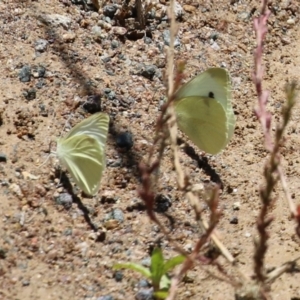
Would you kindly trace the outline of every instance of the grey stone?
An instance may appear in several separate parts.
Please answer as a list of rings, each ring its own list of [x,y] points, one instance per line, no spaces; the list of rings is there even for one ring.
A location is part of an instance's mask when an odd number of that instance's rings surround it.
[[[25,66],[22,67],[19,73],[19,80],[22,82],[29,82],[31,78],[31,70],[30,66],[25,65]]]

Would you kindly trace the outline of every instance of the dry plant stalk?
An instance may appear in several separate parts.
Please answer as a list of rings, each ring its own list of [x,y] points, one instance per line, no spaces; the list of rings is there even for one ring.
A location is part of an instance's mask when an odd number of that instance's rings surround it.
[[[206,222],[201,216],[202,211],[198,197],[194,194],[193,189],[190,185],[187,177],[182,169],[179,160],[179,153],[177,143],[177,128],[175,111],[173,105],[174,93],[180,85],[183,75],[184,65],[183,61],[178,63],[175,79],[173,74],[174,58],[174,43],[177,30],[174,11],[174,0],[171,0],[169,13],[170,23],[170,45],[167,56],[168,62],[167,66],[168,82],[168,99],[161,109],[161,113],[157,121],[155,138],[152,147],[150,148],[146,164],[140,165],[142,181],[142,186],[138,193],[145,203],[147,208],[147,213],[151,220],[157,224],[165,235],[167,239],[171,241],[176,251],[186,256],[186,260],[181,269],[172,281],[172,285],[168,299],[175,297],[178,284],[181,280],[184,274],[189,270],[197,263],[203,264],[204,259],[206,264],[215,264],[225,274],[226,272],[215,262],[199,256],[199,252],[203,245],[211,238],[224,256],[232,263],[235,260],[218,238],[215,229],[221,215],[217,209],[219,197],[219,187],[214,187],[211,194],[208,204],[211,212],[209,222]],[[159,169],[163,156],[164,150],[167,145],[170,139],[179,190],[186,192],[185,193],[195,211],[197,220],[202,230],[202,233],[198,240],[192,253],[188,254],[183,248],[178,245],[157,217],[154,211],[155,195],[153,188],[152,178],[155,171]],[[227,273],[225,277],[229,278]],[[154,156],[158,153],[156,158]]]
[[[168,57],[171,57],[168,62],[169,86],[168,100],[161,108],[161,113],[156,122],[156,128],[154,141],[152,146],[150,147],[146,164],[140,164],[140,169],[142,180],[142,187],[138,190],[139,195],[145,203],[147,209],[147,213],[151,220],[157,224],[168,239],[173,242],[173,245],[178,252],[184,255],[188,254],[183,250],[170,235],[168,231],[159,220],[154,212],[155,196],[152,180],[153,175],[159,168],[163,157],[164,151],[168,143],[170,137],[170,133],[167,125],[171,118],[172,124],[176,124],[175,118],[169,113],[169,109],[173,100],[173,89],[174,91],[173,79],[171,82],[169,78],[173,78],[173,63],[174,41],[174,35],[171,34],[171,49]],[[173,32],[175,32],[175,19],[170,21]],[[178,79],[175,88],[177,88],[180,83],[180,79]],[[158,148],[158,153],[157,158],[155,158],[156,150]],[[172,6],[173,0],[171,0],[171,4]]]
[[[282,111],[282,123],[276,127],[274,142],[272,139],[270,131],[271,125],[271,113],[267,109],[266,105],[268,100],[269,92],[263,89],[262,85],[263,75],[263,65],[262,61],[263,49],[263,45],[267,31],[267,23],[270,13],[267,0],[263,0],[261,15],[254,20],[254,28],[256,35],[257,43],[257,47],[254,53],[254,69],[253,79],[256,89],[258,97],[258,106],[255,110],[256,115],[262,126],[265,146],[270,154],[270,156],[264,168],[264,177],[266,182],[265,186],[260,189],[260,197],[262,202],[262,206],[257,221],[257,229],[259,233],[259,238],[255,245],[255,249],[254,260],[255,264],[254,269],[257,281],[264,284],[267,278],[270,279],[265,272],[264,265],[264,261],[267,249],[267,241],[269,238],[267,228],[272,221],[272,217],[268,217],[268,213],[273,201],[271,194],[278,181],[281,180],[285,194],[289,204],[293,216],[296,216],[296,210],[289,194],[286,181],[282,170],[280,158],[280,148],[283,138],[283,134],[286,128],[287,124],[291,117],[291,113],[295,103],[295,94],[296,84],[287,85],[286,90],[287,102]]]

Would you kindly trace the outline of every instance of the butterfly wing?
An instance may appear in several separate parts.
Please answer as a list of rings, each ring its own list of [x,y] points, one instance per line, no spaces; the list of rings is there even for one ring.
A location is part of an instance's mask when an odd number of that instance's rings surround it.
[[[185,84],[176,92],[175,97],[175,105],[184,98],[189,97],[200,97],[198,96],[213,98],[222,105],[226,113],[227,123],[227,140],[226,144],[228,143],[233,135],[234,131],[235,123],[235,117],[232,106],[231,101],[232,98],[231,93],[231,86],[230,82],[229,73],[225,69],[221,68],[210,68],[194,78]]]
[[[70,137],[78,135],[87,135],[96,139],[102,146],[104,148],[106,144],[108,130],[109,122],[109,116],[105,113],[97,113],[85,119],[71,129],[65,138],[67,139]]]
[[[57,154],[61,162],[67,169],[78,186],[88,195],[95,195],[99,189],[100,185],[100,182],[105,165],[104,147],[94,138],[88,135],[80,134],[69,137],[59,139],[57,143]]]
[[[226,112],[221,104],[213,98],[205,97],[187,97],[175,102],[175,110],[177,118],[178,127],[184,132],[195,145],[205,152],[212,154],[216,154],[222,150],[226,146],[228,137],[227,132],[227,117]]]
[[[187,97],[199,96],[206,97],[214,98],[221,103],[226,111],[229,103],[231,103],[231,88],[230,84],[229,75],[225,69],[221,68],[211,68],[195,77],[185,84],[176,92],[175,96],[175,100]]]

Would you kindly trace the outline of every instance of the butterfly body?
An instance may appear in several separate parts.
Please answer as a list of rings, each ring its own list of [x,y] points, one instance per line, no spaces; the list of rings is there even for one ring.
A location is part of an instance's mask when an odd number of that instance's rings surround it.
[[[105,148],[109,122],[109,118],[107,114],[103,113],[97,113],[84,120],[71,129],[67,136],[58,140],[57,145],[57,154],[60,161],[67,169],[76,183],[87,195],[95,195],[99,189],[102,175],[105,168]]]
[[[197,76],[185,84],[176,92],[174,103],[178,126],[190,139],[199,149],[211,154],[216,154],[226,147],[233,134],[235,123],[235,118],[231,103],[231,90],[228,73],[225,69],[217,68],[211,68]]]

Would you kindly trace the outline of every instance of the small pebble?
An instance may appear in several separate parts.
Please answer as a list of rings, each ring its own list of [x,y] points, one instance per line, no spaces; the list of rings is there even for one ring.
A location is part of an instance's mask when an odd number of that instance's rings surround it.
[[[64,206],[66,208],[70,208],[72,204],[73,200],[72,196],[70,194],[66,193],[60,193],[62,194],[58,194],[60,195],[55,199],[57,204],[60,205]]]
[[[116,93],[113,91],[109,92],[111,93],[106,94],[106,97],[110,100],[114,100],[116,97]]]
[[[220,46],[215,42],[214,41],[211,45],[211,48],[216,51],[220,50]]]
[[[105,22],[109,23],[110,26],[112,21],[110,17],[105,17],[104,21],[105,19]]]
[[[46,51],[48,44],[49,44],[47,40],[43,39],[39,39],[35,41],[35,45],[34,46],[36,51],[41,52],[42,52]]]
[[[240,206],[241,206],[240,202],[234,202],[233,205],[233,210],[240,210]]]
[[[93,95],[89,96],[83,105],[83,109],[92,114],[97,112],[101,111],[101,96],[97,94],[95,95]]]
[[[7,156],[5,154],[1,153],[0,154],[0,162],[7,162]]]
[[[238,224],[238,218],[236,217],[232,217],[230,221],[230,224]]]
[[[14,183],[12,183],[9,187],[10,190],[19,197],[23,197],[24,196],[21,190],[20,186]]]
[[[132,134],[128,132],[124,132],[119,134],[118,135],[116,139],[116,143],[118,147],[123,148],[129,149],[132,148],[133,144],[133,141]]]
[[[110,61],[111,59],[111,57],[107,55],[104,55],[99,58],[101,59],[103,63],[106,63]]]
[[[112,28],[112,33],[114,33],[116,35],[123,36],[127,33],[127,29],[123,27],[115,26]]]
[[[119,42],[115,40],[114,39],[111,43],[111,48],[114,49],[118,48],[119,46]]]
[[[94,26],[93,26],[91,30],[93,37],[96,41],[100,41],[102,37],[102,31],[101,27],[100,27],[96,25]]]
[[[295,20],[291,18],[287,20],[287,24],[290,25],[294,25],[295,24]]]
[[[41,79],[35,84],[37,85],[35,85],[37,89],[40,89],[47,85],[45,81],[42,79]]]
[[[33,77],[38,78],[42,78],[44,77],[46,72],[46,68],[42,66],[36,66],[38,67],[34,67],[32,71],[32,73]]]
[[[149,282],[147,280],[143,279],[141,279],[138,283],[138,287],[141,288],[149,288],[151,286]]]
[[[170,45],[170,30],[164,30],[162,35],[163,35],[164,44],[168,46]],[[178,38],[176,36],[174,42],[174,47],[178,47],[180,46],[180,42]]]
[[[111,214],[112,218],[120,222],[120,223],[124,222],[124,215],[121,209],[117,208],[113,209],[113,210]]]
[[[45,105],[42,103],[38,105],[40,110],[40,115],[44,117],[47,117],[48,116],[48,112]]]
[[[28,100],[34,100],[36,97],[36,90],[33,88],[26,90],[23,92],[23,94],[27,101]]]
[[[155,198],[155,211],[159,213],[165,213],[171,206],[172,205],[170,197],[160,194]]]
[[[191,13],[195,11],[196,9],[196,7],[191,5],[183,5],[184,12],[185,11],[189,13]]]
[[[141,260],[141,265],[145,266],[146,267],[150,267],[151,263],[151,257],[147,257]]]
[[[140,75],[148,79],[152,80],[155,75],[156,75],[157,67],[154,65],[148,65],[146,66],[140,71]]]
[[[71,22],[71,18],[68,17],[63,15],[57,14],[44,14],[46,15],[41,15],[40,18],[45,22],[52,26],[61,26],[67,30],[70,26],[72,21]]]
[[[105,21],[101,20],[99,20],[97,24],[102,28],[107,30],[111,30],[112,26],[111,24]]]
[[[217,32],[213,32],[213,34],[212,32],[209,38],[214,41],[216,41],[218,38],[219,34]]]
[[[184,11],[181,5],[178,1],[174,1],[174,11],[176,18],[180,18],[179,19],[183,16],[184,12]]]
[[[183,246],[185,247],[183,247],[185,251],[190,252],[192,252],[193,249],[193,245],[189,243],[185,245]]]
[[[114,300],[114,298],[110,295],[104,295],[106,296],[101,296],[96,299],[97,300]]]
[[[119,223],[118,221],[114,219],[111,219],[107,221],[103,224],[104,226],[107,230],[111,230],[119,227]]]
[[[7,255],[7,251],[1,248],[0,249],[0,259],[5,259]]]
[[[113,18],[118,8],[117,5],[113,4],[111,5],[105,5],[103,8],[103,13],[105,16],[109,16],[107,17]]]
[[[114,274],[114,278],[116,281],[117,282],[121,282],[123,278],[123,273],[120,271],[116,271]]]
[[[248,21],[250,17],[251,16],[249,12],[243,12],[239,14],[238,17],[240,19],[244,21]]]
[[[63,41],[69,43],[75,42],[74,41],[76,37],[76,34],[73,32],[69,32],[62,35],[62,37]]]
[[[136,293],[135,298],[137,300],[154,300],[155,298],[154,299],[153,289],[142,289],[140,290]]]
[[[31,78],[31,70],[30,66],[23,66],[20,71],[19,74],[19,80],[22,82],[29,82]]]
[[[149,37],[145,36],[144,39],[145,44],[151,44],[152,43],[152,39]]]
[[[30,281],[28,280],[23,280],[22,283],[23,286],[29,286],[30,285]]]

